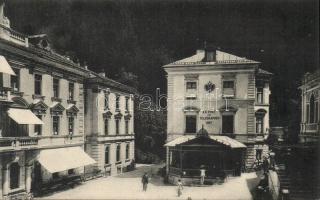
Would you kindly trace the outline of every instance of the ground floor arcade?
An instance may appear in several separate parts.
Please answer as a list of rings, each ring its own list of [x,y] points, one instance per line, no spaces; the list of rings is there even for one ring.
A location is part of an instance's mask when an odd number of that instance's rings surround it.
[[[80,181],[81,177],[84,172],[84,166],[92,164],[96,162],[86,154],[80,146],[73,147],[45,149],[30,149],[13,151],[0,153],[0,166],[2,170],[0,174],[0,199],[24,199],[31,198],[31,196],[40,194],[44,191],[52,186],[60,184],[67,184],[67,182],[77,179]]]

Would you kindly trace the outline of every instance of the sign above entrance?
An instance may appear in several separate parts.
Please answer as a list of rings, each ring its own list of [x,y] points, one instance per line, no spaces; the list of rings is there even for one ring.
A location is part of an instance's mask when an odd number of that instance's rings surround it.
[[[218,112],[217,112],[210,110],[204,110],[201,112],[200,119],[200,120],[205,121],[206,124],[213,124],[214,119],[215,120],[219,120],[220,118],[219,114],[217,117]]]

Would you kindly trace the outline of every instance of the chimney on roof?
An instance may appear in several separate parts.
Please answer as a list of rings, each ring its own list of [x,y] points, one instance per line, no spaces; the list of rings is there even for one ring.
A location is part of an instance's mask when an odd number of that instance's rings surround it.
[[[212,45],[209,45],[205,43],[205,57],[204,61],[207,62],[215,62],[216,60],[216,47]]]

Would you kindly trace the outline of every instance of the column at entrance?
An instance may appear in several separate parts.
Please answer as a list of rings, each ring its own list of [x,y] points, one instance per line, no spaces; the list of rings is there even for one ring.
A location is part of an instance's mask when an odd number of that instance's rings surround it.
[[[169,172],[169,163],[170,165],[169,161],[170,160],[169,156],[170,158],[169,147],[166,147],[166,173],[168,176]]]
[[[32,166],[30,165],[31,166],[26,166],[26,177],[25,175],[26,179],[26,192],[29,193],[31,192],[31,188],[32,176],[31,178],[32,170]]]
[[[4,166],[3,170],[2,168],[3,180],[2,190],[3,192],[3,196],[8,195],[9,191],[9,171],[7,166]]]

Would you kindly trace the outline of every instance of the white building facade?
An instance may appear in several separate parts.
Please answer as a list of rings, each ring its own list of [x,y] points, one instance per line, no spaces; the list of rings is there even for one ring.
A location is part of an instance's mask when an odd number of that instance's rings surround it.
[[[86,111],[86,144],[86,151],[98,162],[89,169],[94,173],[102,173],[106,175],[115,175],[127,171],[134,163],[134,108],[133,95],[137,92],[132,88],[109,79],[104,76],[104,74],[92,74],[90,78],[86,80],[86,94],[87,98]]]
[[[94,73],[86,67],[72,61],[68,57],[57,54],[50,48],[50,44],[45,35],[29,36],[16,32],[10,28],[10,20],[3,15],[4,2],[0,0],[0,170],[0,199],[25,199],[41,193],[71,186],[84,180],[87,176],[91,176],[90,169],[95,168],[114,173],[125,171],[127,165],[132,164],[134,156],[133,104],[132,93],[133,89],[114,81]],[[106,101],[103,97],[108,97],[109,102],[107,107]],[[93,155],[92,159],[88,154]]]
[[[269,133],[269,100],[270,90],[269,86],[270,78],[272,74],[261,69],[261,63],[251,60],[233,55],[212,48],[208,48],[204,50],[198,50],[195,55],[172,63],[162,67],[167,73],[168,88],[167,121],[167,141],[171,142],[167,149],[167,154],[170,153],[168,149],[177,147],[170,146],[182,137],[195,135],[200,130],[205,129],[209,136],[226,136],[246,145],[246,148],[242,170],[252,168],[255,160],[262,159],[263,155],[267,152],[268,148],[264,141]],[[167,155],[167,174],[170,169],[171,156]]]

